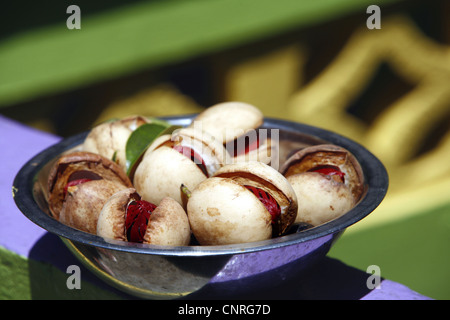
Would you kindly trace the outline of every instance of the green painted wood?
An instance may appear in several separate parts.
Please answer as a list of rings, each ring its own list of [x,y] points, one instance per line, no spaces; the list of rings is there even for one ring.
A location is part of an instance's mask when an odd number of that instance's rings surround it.
[[[26,31],[6,37],[0,43],[0,107],[24,101],[41,96],[88,85],[106,79],[121,76],[144,69],[179,62],[197,56],[214,52],[285,32],[294,28],[302,28],[348,14],[357,12],[366,17],[366,8],[372,4],[377,4],[381,7],[402,0],[385,0],[381,1],[361,0],[223,0],[174,0],[139,2],[127,6],[92,14],[81,9],[81,30],[69,30],[64,22]]]
[[[105,290],[87,281],[83,280],[84,274],[81,274],[81,284],[79,289],[75,289],[69,290],[67,286],[67,280],[70,275],[65,273],[56,267],[47,263],[34,260],[30,258],[21,256],[0,246],[0,300],[27,300],[31,299],[44,300],[70,300],[74,299],[87,300],[115,300],[123,298],[111,292]]]
[[[330,251],[329,256],[340,260],[351,266],[365,271],[371,265],[379,266],[382,277],[404,284],[414,291],[434,299],[445,300],[450,299],[450,253],[449,249],[450,237],[450,204],[444,206],[431,209],[425,212],[394,222],[356,232],[346,233],[337,241]]]

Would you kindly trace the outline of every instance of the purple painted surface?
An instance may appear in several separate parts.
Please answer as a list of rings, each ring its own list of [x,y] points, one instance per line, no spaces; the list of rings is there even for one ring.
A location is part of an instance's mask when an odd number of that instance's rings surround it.
[[[25,163],[33,156],[49,146],[59,141],[59,137],[28,127],[4,117],[0,115],[0,148],[3,160],[0,169],[0,222],[0,246],[26,257],[35,243],[47,232],[27,219],[19,210],[16,205],[12,196],[12,185],[16,174]]]
[[[331,234],[320,238],[287,247],[250,253],[243,255],[236,255],[232,257],[221,271],[216,276],[211,279],[210,283],[219,283],[234,280],[238,280],[258,274],[266,271],[270,261],[271,269],[276,269],[299,259],[303,258],[328,242],[332,240],[333,236]],[[241,267],[245,264],[245,268]]]
[[[23,125],[0,115],[0,146],[3,162],[0,168],[0,222],[0,246],[25,257],[47,262],[57,267],[67,264],[67,260],[75,261],[73,256],[68,255],[68,251],[60,243],[53,240],[56,238],[27,219],[16,206],[12,196],[12,185],[16,174],[20,169],[30,158],[51,145],[60,141],[60,137],[55,136]],[[310,279],[315,283],[303,283],[303,287],[292,284],[288,299],[312,299],[316,297],[330,297],[323,292],[331,292],[335,289],[347,287],[348,291],[352,291],[350,295],[346,292],[347,296],[339,296],[339,292],[331,298],[346,298],[370,300],[405,300],[430,299],[411,290],[405,286],[389,280],[382,281],[379,289],[375,289],[361,295],[354,288],[364,286],[366,276],[362,271],[354,270],[346,265],[332,259],[326,259],[315,273],[317,274]],[[332,279],[341,279],[346,284],[336,283],[332,281],[320,281],[328,276]],[[238,271],[230,267],[223,273],[230,273],[234,274]],[[270,292],[274,295],[279,296],[278,292]],[[57,254],[55,250],[65,254]],[[52,241],[43,241],[48,238]],[[253,266],[257,268],[256,261]],[[245,277],[246,273],[240,276]]]
[[[401,284],[388,280],[384,280],[380,283],[379,287],[373,290],[360,300],[433,300],[430,298],[413,291],[407,287]]]

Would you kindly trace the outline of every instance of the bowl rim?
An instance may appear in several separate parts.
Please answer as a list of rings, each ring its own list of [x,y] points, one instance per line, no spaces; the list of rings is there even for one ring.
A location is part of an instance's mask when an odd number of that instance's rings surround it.
[[[315,139],[319,139],[345,148],[353,154],[359,162],[363,170],[367,192],[357,205],[341,217],[316,227],[304,231],[266,240],[246,243],[210,246],[201,245],[179,246],[162,246],[127,242],[108,239],[72,228],[61,223],[41,210],[34,197],[33,188],[36,178],[41,169],[50,161],[63,152],[78,145],[86,136],[88,132],[83,132],[63,139],[38,153],[25,163],[16,175],[13,184],[13,195],[15,203],[22,213],[32,222],[49,232],[73,242],[108,249],[133,253],[172,256],[195,256],[232,255],[273,249],[298,244],[342,232],[371,213],[383,200],[387,192],[389,181],[387,172],[381,161],[362,145],[346,137],[331,131],[302,123],[273,118],[264,118],[263,127],[297,132]],[[160,118],[176,125],[185,126],[190,124],[196,114],[162,117]]]

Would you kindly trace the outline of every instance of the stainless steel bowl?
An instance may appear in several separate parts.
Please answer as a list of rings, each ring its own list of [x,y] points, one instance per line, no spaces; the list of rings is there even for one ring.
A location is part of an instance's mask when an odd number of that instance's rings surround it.
[[[361,220],[375,209],[383,199],[388,189],[388,175],[382,163],[372,154],[362,146],[344,137],[332,132],[303,124],[273,119],[266,119],[262,128],[279,128],[280,154],[280,164],[288,156],[290,151],[303,146],[327,142],[341,146],[352,152],[362,166],[366,184],[366,193],[357,205],[350,211],[339,218],[317,227],[264,241],[222,246],[201,246],[171,247],[140,244],[109,240],[71,228],[58,222],[49,215],[42,184],[47,179],[48,169],[51,164],[60,154],[77,146],[83,141],[87,133],[83,133],[63,140],[39,153],[27,162],[18,173],[14,181],[15,194],[14,198],[18,207],[26,217],[36,224],[50,232],[59,236],[74,255],[96,275],[111,285],[125,292],[141,298],[162,299],[172,299],[200,292],[206,285],[215,287],[216,291],[241,294],[247,290],[263,289],[270,284],[276,283],[281,284],[298,275],[325,256],[333,244],[347,227]],[[191,122],[194,115],[164,118],[172,123],[184,126]]]

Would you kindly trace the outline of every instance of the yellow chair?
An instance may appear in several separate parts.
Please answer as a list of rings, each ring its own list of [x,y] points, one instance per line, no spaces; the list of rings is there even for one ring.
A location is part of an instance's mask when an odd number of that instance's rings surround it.
[[[384,20],[382,30],[369,30],[365,26],[356,31],[334,61],[314,80],[294,94],[288,106],[288,116],[295,120],[327,128],[345,135],[361,143],[379,157],[387,167],[390,177],[390,188],[387,198],[377,210],[376,214],[359,224],[358,228],[391,219],[401,218],[406,214],[420,212],[431,207],[449,203],[448,191],[450,187],[450,133],[448,124],[450,120],[450,47],[435,43],[420,32],[409,19],[401,15]],[[387,63],[394,72],[405,81],[413,84],[413,88],[386,107],[368,125],[348,112],[347,108],[370,83],[371,78],[381,63]],[[440,126],[447,130],[439,141],[433,141],[432,133],[436,126]],[[421,147],[424,143],[429,144],[427,152],[419,153]]]

